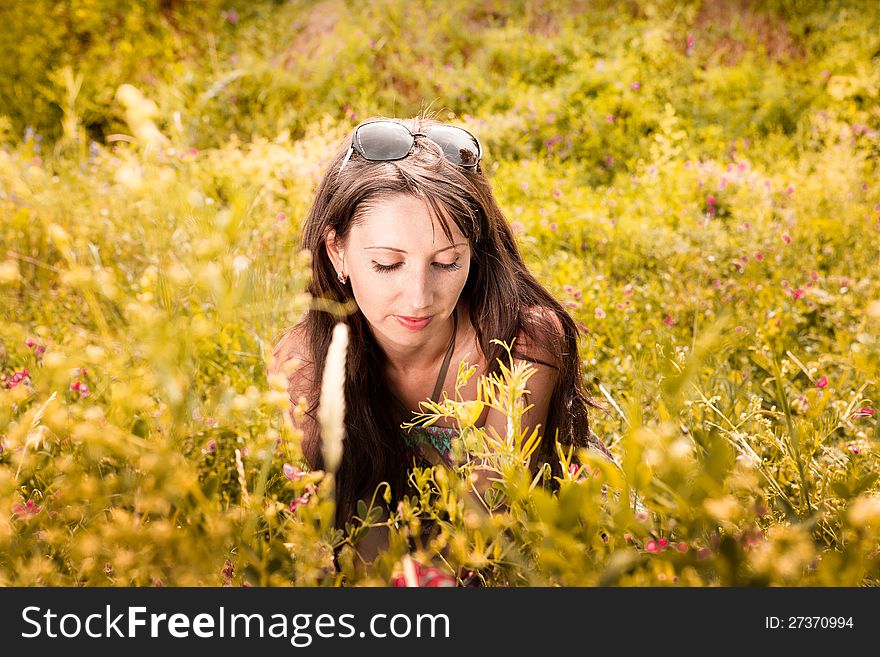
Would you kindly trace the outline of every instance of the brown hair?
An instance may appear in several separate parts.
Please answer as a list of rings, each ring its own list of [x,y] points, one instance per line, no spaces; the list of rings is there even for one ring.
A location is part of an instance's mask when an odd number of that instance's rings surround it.
[[[318,187],[314,202],[304,224],[301,245],[312,254],[312,278],[308,291],[313,298],[354,303],[350,287],[339,283],[325,247],[325,237],[332,228],[343,244],[364,208],[376,200],[403,193],[425,198],[447,237],[453,239],[447,217],[451,218],[471,243],[471,267],[462,295],[468,302],[472,322],[489,371],[499,371],[498,358],[504,358],[504,349],[490,340],[498,339],[510,344],[517,335],[524,335],[531,344],[546,346],[546,353],[559,355],[550,365],[558,370],[538,457],[560,475],[553,436],[565,445],[603,447],[589,429],[588,407],[592,406],[583,389],[575,322],[557,300],[530,274],[522,258],[512,231],[494,197],[489,182],[479,169],[465,169],[446,160],[434,142],[418,137],[412,153],[401,161],[369,162],[355,155],[338,171],[351,142],[349,137],[333,158]],[[345,389],[346,410],[344,451],[337,475],[337,524],[341,526],[352,517],[358,500],[372,495],[377,484],[389,482],[394,503],[403,495],[409,463],[403,440],[388,401],[392,397],[383,375],[386,357],[375,341],[364,317],[358,310],[345,318],[350,332]],[[295,330],[303,336],[315,378],[306,414],[316,419],[320,379],[336,316],[325,310],[312,308]],[[318,436],[305,436],[304,453],[312,468],[323,468]],[[400,121],[413,132],[420,132],[435,121],[423,118]],[[525,321],[536,308],[555,316],[559,321]],[[514,344],[513,354],[525,360],[540,362],[533,355],[518,352]]]

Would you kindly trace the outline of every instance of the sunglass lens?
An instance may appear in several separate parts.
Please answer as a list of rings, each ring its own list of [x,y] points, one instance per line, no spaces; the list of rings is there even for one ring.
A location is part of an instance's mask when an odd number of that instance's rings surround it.
[[[436,125],[428,128],[425,133],[429,138],[440,146],[444,152],[446,158],[453,163],[462,166],[475,166],[479,163],[480,155],[480,148],[475,138],[466,131],[454,126]]]
[[[384,161],[402,159],[408,155],[414,143],[414,138],[408,129],[401,124],[388,121],[378,121],[360,126],[355,134],[355,145],[362,157],[368,160]]]

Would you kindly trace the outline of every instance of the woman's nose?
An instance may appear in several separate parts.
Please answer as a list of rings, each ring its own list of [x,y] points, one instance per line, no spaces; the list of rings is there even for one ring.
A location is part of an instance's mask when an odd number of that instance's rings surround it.
[[[412,311],[419,311],[430,310],[433,305],[433,283],[431,279],[431,273],[423,269],[414,272],[411,278],[405,281],[407,288],[406,294],[409,306]]]

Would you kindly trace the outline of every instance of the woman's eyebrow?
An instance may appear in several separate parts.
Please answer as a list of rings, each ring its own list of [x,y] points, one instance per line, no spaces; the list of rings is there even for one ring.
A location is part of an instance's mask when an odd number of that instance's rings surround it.
[[[406,251],[398,248],[386,246],[371,246],[369,247],[364,247],[364,250],[371,250],[376,249],[387,250],[405,254],[407,253]],[[444,248],[437,251],[434,255],[438,254],[444,251],[461,246],[465,246],[467,243],[457,243]]]

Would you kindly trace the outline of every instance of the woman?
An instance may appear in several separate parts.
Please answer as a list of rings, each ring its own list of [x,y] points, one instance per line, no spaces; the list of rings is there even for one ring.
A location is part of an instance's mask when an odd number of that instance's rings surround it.
[[[465,130],[426,119],[398,120],[376,119],[359,125],[333,159],[321,181],[303,230],[302,247],[312,254],[311,296],[343,303],[353,301],[358,309],[345,318],[350,332],[345,389],[346,410],[344,451],[337,475],[337,522],[340,526],[353,515],[358,499],[369,499],[380,481],[391,484],[392,509],[405,490],[406,475],[418,456],[448,461],[455,428],[451,423],[407,433],[399,426],[420,411],[419,402],[454,395],[458,361],[467,360],[478,372],[459,393],[465,400],[477,398],[477,378],[499,369],[498,360],[506,361],[506,352],[492,339],[514,344],[513,357],[527,361],[537,370],[529,380],[524,427],[539,427],[544,439],[532,463],[534,470],[545,461],[560,475],[553,435],[563,444],[605,449],[588,428],[588,399],[583,391],[575,322],[561,306],[527,270],[513,236],[479,164],[482,152],[478,140]],[[270,371],[278,371],[292,358],[300,363],[289,377],[289,392],[294,405],[304,396],[307,409],[298,426],[304,431],[303,452],[311,467],[322,468],[317,409],[321,375],[336,315],[313,308],[275,347]],[[486,408],[475,426],[493,427],[504,436],[507,417],[497,410]]]

